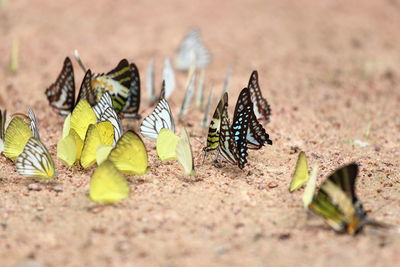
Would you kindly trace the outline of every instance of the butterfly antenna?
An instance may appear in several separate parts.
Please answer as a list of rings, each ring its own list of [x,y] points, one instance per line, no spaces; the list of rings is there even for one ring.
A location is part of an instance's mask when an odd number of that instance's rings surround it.
[[[83,71],[85,74],[87,70],[87,69],[83,63],[79,54],[78,50],[76,48],[73,53],[73,55],[76,60]]]

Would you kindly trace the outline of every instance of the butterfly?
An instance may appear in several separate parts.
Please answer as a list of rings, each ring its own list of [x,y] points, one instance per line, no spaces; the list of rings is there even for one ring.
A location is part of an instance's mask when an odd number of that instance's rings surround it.
[[[54,177],[55,173],[54,163],[52,158],[43,143],[39,140],[32,136],[30,137],[23,150],[20,154],[16,159],[16,169],[18,173],[24,176],[29,178],[44,179],[50,179]]]
[[[272,145],[272,140],[269,139],[269,135],[266,132],[264,128],[259,122],[256,118],[254,112],[254,108],[250,113],[250,124],[246,133],[247,147],[250,149],[255,149],[255,150],[259,149],[266,144]],[[237,102],[234,114],[235,119],[239,114],[243,113],[245,108],[249,105],[253,105],[251,100],[250,93],[250,89],[244,88],[241,92]]]
[[[292,178],[289,189],[289,192],[292,192],[298,189],[302,186],[307,182],[309,178],[308,167],[307,158],[304,152],[302,151],[301,151],[298,156],[298,157],[294,173],[293,172]]]
[[[140,137],[132,130],[128,130],[128,131],[124,133],[117,143],[108,156],[108,159],[113,162],[117,169],[121,171],[122,173],[138,175],[142,175],[146,173],[148,168],[147,152],[144,144]]]
[[[200,33],[198,29],[191,29],[186,35],[180,44],[176,55],[174,60],[174,64],[177,69],[182,70],[188,70],[194,61],[196,67],[200,68],[204,68],[210,63],[211,59],[211,55],[209,51],[203,42]]]
[[[130,89],[130,93],[126,102],[126,103],[121,112],[123,113],[126,118],[138,119],[141,117],[138,113],[140,105],[140,77],[138,67],[133,63],[130,64],[131,78]]]
[[[176,159],[176,147],[180,139],[177,135],[176,135],[170,130],[166,128],[162,128],[157,138],[156,148],[157,154],[161,161],[165,161],[172,160]]]
[[[109,92],[111,96],[113,101],[113,105],[116,111],[119,112],[123,110],[131,93],[131,84],[135,74],[132,71],[132,67],[126,59],[122,59],[114,69],[105,74],[103,73],[99,74],[97,73],[92,75],[91,80],[91,85],[92,89],[96,92],[97,96],[97,100],[99,100],[104,92],[107,91]]]
[[[165,99],[169,99],[175,89],[175,76],[174,71],[171,65],[170,60],[167,56],[164,60],[164,62],[162,74],[162,80],[165,81]]]
[[[220,128],[221,126],[222,114],[224,110],[225,106],[225,103],[227,106],[228,100],[228,94],[224,93],[217,106],[215,110],[212,118],[210,123],[207,138],[207,142],[206,147],[203,148],[204,151],[207,152],[217,149],[219,145]]]
[[[88,129],[85,138],[80,160],[81,165],[83,168],[87,168],[96,162],[96,152],[98,147],[103,145],[104,146],[111,146],[113,142],[114,138],[114,130],[112,125],[110,121],[105,121],[95,124],[91,124]]]
[[[115,166],[110,160],[106,160],[96,168],[91,178],[90,183],[89,197],[93,202],[100,203],[114,203],[128,197],[130,193],[130,189],[129,185],[124,176]]]
[[[351,234],[355,234],[361,231],[363,227],[367,222],[367,216],[355,193],[355,184],[358,173],[358,166],[356,163],[352,163],[336,170],[327,178],[313,199],[309,207],[309,209],[318,215],[322,216],[326,223],[332,227],[336,232],[345,232]]]
[[[75,89],[74,72],[73,68],[72,63],[69,57],[66,57],[64,61],[63,67],[55,82],[46,89],[45,93],[48,99],[49,103],[56,112],[62,115],[67,115],[71,112],[74,107],[75,101]]]
[[[251,99],[254,104],[254,111],[256,116],[258,120],[262,121],[267,124],[270,120],[271,112],[271,110],[270,106],[267,101],[262,95],[259,84],[258,77],[258,73],[257,71],[253,71],[251,75],[249,80],[248,87],[250,91],[251,97]]]
[[[194,69],[191,71],[189,71],[189,72],[186,89],[185,94],[181,107],[179,111],[179,117],[182,118],[186,113],[191,103],[195,89],[195,81],[196,73]]]
[[[237,152],[238,164],[239,168],[242,170],[247,162],[247,155],[248,157],[247,148],[248,150],[247,141],[247,131],[248,133],[251,117],[253,113],[253,106],[250,100],[250,94],[248,88],[244,88],[241,92],[238,98],[235,109],[232,126],[231,125],[231,130],[234,140]]]
[[[81,100],[85,100],[92,106],[96,105],[97,101],[97,95],[96,91],[92,87],[92,79],[93,75],[90,69],[88,69],[85,74],[81,84],[77,99],[77,103]]]
[[[178,142],[176,146],[176,156],[183,169],[184,169],[185,175],[189,175],[192,176],[196,174],[195,171],[193,155],[191,146],[189,136],[185,128],[184,128],[182,132]]]
[[[86,135],[87,130],[89,126],[89,125],[94,124],[97,122],[97,118],[95,113],[91,106],[90,105],[86,100],[80,100],[72,112],[70,118],[70,128],[75,130],[76,132],[82,140],[84,140]],[[69,128],[68,131],[66,129],[65,131],[69,132]]]
[[[68,134],[60,140],[58,141],[57,146],[57,157],[63,161],[63,162],[69,166],[73,166],[76,162],[80,160],[83,147],[83,141],[79,136],[74,129],[70,129]]]
[[[93,108],[93,109],[99,122],[106,121],[110,121],[112,124],[114,128],[114,140],[113,144],[115,144],[121,136],[123,132],[122,124],[120,119],[118,115],[115,111],[112,104],[112,100],[110,95],[107,91],[102,96],[100,100]]]
[[[28,123],[24,119],[23,117],[19,116],[13,116],[5,132],[4,141],[4,149],[3,153],[8,159],[15,160],[22,152],[26,144],[30,138],[33,134]]]
[[[161,129],[166,128],[175,133],[175,126],[170,107],[166,99],[161,98],[158,103],[153,112],[148,116],[144,119],[140,127],[140,131],[143,136],[147,138],[152,140],[156,140]]]
[[[198,79],[196,94],[196,107],[198,108],[202,108],[204,103],[204,85],[205,75],[205,71],[203,68],[200,72],[199,81]]]
[[[305,210],[309,210],[309,206],[314,198],[316,186],[317,177],[318,169],[318,165],[319,164],[315,163],[312,168],[312,170],[310,174],[305,188],[302,196],[303,202],[303,206]]]
[[[156,102],[157,98],[155,94],[155,62],[153,57],[149,62],[147,70],[146,81],[147,95],[151,103],[152,102]]]

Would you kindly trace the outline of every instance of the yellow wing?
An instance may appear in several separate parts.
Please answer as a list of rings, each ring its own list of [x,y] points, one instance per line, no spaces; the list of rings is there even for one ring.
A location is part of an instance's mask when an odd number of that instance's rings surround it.
[[[96,159],[97,165],[99,165],[105,161],[108,157],[110,153],[113,148],[114,147],[110,146],[100,145],[96,150]]]
[[[308,167],[307,159],[305,154],[302,150],[299,154],[294,174],[293,174],[289,189],[289,192],[292,192],[298,189],[307,182],[309,178]]]
[[[71,117],[71,113],[69,113],[65,119],[64,121],[62,134],[62,138],[64,138],[69,135],[70,130],[71,126],[70,128]]]
[[[72,112],[71,118],[70,121],[70,127],[75,130],[81,139],[84,140],[88,129],[89,125],[93,124],[97,122],[97,119],[95,113],[89,103],[85,100],[80,100]]]
[[[64,138],[59,141],[57,145],[57,157],[59,158],[65,163],[69,166],[75,165],[73,164],[80,159],[83,146],[83,142],[80,138],[79,136],[74,129],[71,129],[69,134]]]
[[[303,201],[304,209],[307,210],[309,209],[309,205],[310,205],[314,197],[315,193],[317,177],[318,168],[318,164],[314,164],[309,179],[307,183],[302,197]]]
[[[175,135],[172,131],[166,128],[162,128],[157,138],[156,148],[157,154],[159,157],[161,161],[175,160],[176,158],[176,147],[179,140],[179,137]]]
[[[51,156],[46,148],[42,142],[34,137],[30,137],[27,143],[22,152],[16,159],[16,168],[18,173],[24,176],[29,178],[44,179],[50,179],[54,177],[55,173],[54,163]]]
[[[110,153],[108,159],[114,163],[115,165],[121,172],[129,174],[142,175],[147,172],[147,152],[143,142],[139,136],[135,132],[130,130],[126,132],[118,141],[114,149]]]
[[[14,160],[20,155],[28,141],[31,136],[33,135],[27,122],[22,118],[18,116],[14,116],[10,122],[6,130],[4,144],[4,155],[12,160]]]
[[[182,132],[178,143],[176,147],[176,154],[178,161],[181,165],[183,168],[186,175],[195,175],[194,163],[191,146],[188,133],[187,132],[185,128],[184,128],[183,132]]]
[[[83,168],[87,168],[96,162],[96,152],[98,147],[102,145],[111,146],[114,138],[114,130],[112,125],[109,121],[105,121],[100,123],[96,125],[94,124],[90,125],[86,135],[80,161]]]
[[[128,197],[130,192],[130,188],[125,178],[121,172],[117,169],[111,161],[106,160],[95,170],[90,181],[90,189],[89,196],[92,201],[98,203],[113,203]]]

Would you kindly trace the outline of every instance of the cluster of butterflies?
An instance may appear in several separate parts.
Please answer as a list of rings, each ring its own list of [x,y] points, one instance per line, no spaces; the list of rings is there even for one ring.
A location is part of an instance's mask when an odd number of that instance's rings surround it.
[[[75,98],[75,79],[71,60],[67,57],[64,62],[61,72],[56,80],[45,92],[50,105],[57,113],[66,116],[63,127],[62,136],[57,145],[57,157],[68,166],[73,166],[78,163],[84,169],[97,164],[90,181],[89,197],[92,201],[100,203],[113,203],[129,196],[131,190],[124,174],[144,175],[148,170],[148,157],[146,147],[139,135],[133,130],[124,131],[120,117],[139,119],[140,93],[140,78],[138,69],[135,64],[124,59],[112,70],[106,73],[93,73],[85,67],[76,50],[75,57],[85,73],[77,98]],[[241,91],[236,104],[231,125],[228,112],[228,86],[231,73],[231,68],[225,80],[223,94],[210,121],[208,116],[212,101],[212,90],[209,95],[202,126],[209,125],[206,145],[203,149],[206,153],[217,150],[217,158],[243,169],[247,163],[248,149],[256,150],[273,143],[263,125],[270,121],[271,111],[270,105],[262,95],[256,70],[251,75],[247,87]],[[358,165],[353,163],[338,169],[325,180],[320,189],[316,191],[317,164],[309,176],[306,155],[302,151],[299,156],[289,189],[290,193],[307,184],[303,195],[304,208],[322,217],[335,231],[355,234],[361,231],[366,224],[388,229],[390,226],[369,219],[355,193],[355,183],[358,172]],[[142,121],[140,128],[141,136],[156,142],[157,155],[161,161],[177,160],[181,165],[186,175],[196,175],[192,149],[188,132],[184,127],[178,137],[168,98],[173,94],[175,86],[175,75],[170,61],[167,57],[164,61],[162,90],[159,96],[155,96],[154,75],[154,59],[149,64],[146,83],[151,103],[157,103],[153,112]],[[7,126],[7,111],[0,111],[0,152],[15,163],[17,172],[25,177],[37,179],[51,179],[56,176],[54,161],[40,138],[38,121],[32,109],[28,109],[28,115],[19,113],[13,114]],[[195,86],[196,68],[202,69],[198,85],[197,106],[201,107],[203,102],[204,68],[210,63],[211,57],[200,36],[198,30],[194,29],[185,36],[174,59],[174,65],[176,69],[188,71],[185,96],[179,112],[180,117],[185,115],[194,94]]]
[[[365,210],[356,195],[355,185],[359,170],[358,163],[351,163],[335,170],[322,184],[318,191],[316,188],[318,165],[316,164],[313,166],[311,174],[308,173],[308,164],[306,156],[304,152],[300,152],[298,158],[289,188],[289,192],[293,192],[299,189],[306,183],[306,187],[303,194],[303,203],[306,211],[310,210],[315,214],[322,217],[327,224],[335,231],[341,233],[346,233],[354,235],[358,233],[367,225],[382,229],[387,229],[399,231],[399,228],[395,226],[369,219]]]
[[[266,144],[272,145],[272,141],[263,126],[260,121],[267,123],[270,121],[271,109],[268,103],[262,95],[259,84],[257,70],[251,74],[248,86],[241,91],[235,106],[232,125],[230,123],[228,112],[228,93],[225,92],[218,104],[210,124],[207,139],[207,143],[203,150],[206,152],[217,150],[224,160],[231,164],[236,165],[242,170],[247,163],[248,149],[259,150]]]

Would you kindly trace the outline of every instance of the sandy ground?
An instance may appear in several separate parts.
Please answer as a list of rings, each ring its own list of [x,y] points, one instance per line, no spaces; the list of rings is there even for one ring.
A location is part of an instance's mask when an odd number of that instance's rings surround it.
[[[399,110],[400,96],[399,1],[227,1],[55,1],[8,1],[0,10],[0,107],[11,112],[26,112],[29,106],[33,107],[39,119],[42,138],[55,158],[56,144],[61,135],[62,119],[51,111],[43,92],[58,74],[64,58],[77,48],[87,65],[99,72],[108,71],[124,56],[138,64],[144,82],[147,63],[152,56],[156,57],[158,85],[163,57],[173,55],[180,40],[190,26],[198,26],[215,58],[206,73],[207,93],[213,84],[216,95],[220,95],[228,66],[233,65],[233,77],[230,89],[231,111],[239,91],[245,86],[253,68],[259,71],[262,89],[273,109],[272,122],[266,126],[275,145],[250,153],[248,166],[243,171],[227,166],[221,169],[213,168],[210,159],[202,166],[202,151],[207,133],[199,125],[203,112],[193,107],[186,119],[192,140],[199,182],[186,181],[176,162],[162,164],[157,159],[153,143],[146,141],[151,171],[143,177],[130,176],[132,193],[129,198],[113,206],[95,206],[85,195],[92,169],[67,168],[56,160],[59,176],[51,184],[42,184],[40,191],[28,191],[29,181],[18,175],[12,162],[0,157],[0,266],[295,266],[393,266],[400,261],[400,235],[379,235],[369,230],[355,237],[335,234],[318,218],[306,214],[302,208],[301,191],[289,194],[287,190],[299,149],[306,151],[309,161],[321,164],[318,182],[341,164],[356,161],[362,165],[357,187],[359,197],[372,218],[394,224],[400,224],[400,117]],[[20,67],[16,74],[10,73],[7,67],[13,38],[20,40]],[[176,115],[182,99],[185,74],[181,73],[177,75],[178,88],[171,102]],[[143,85],[141,113],[145,115],[151,112]],[[77,85],[83,77],[78,65],[74,63]],[[369,146],[363,148],[352,144],[356,139],[368,142]],[[126,122],[126,126],[137,128],[138,123]],[[368,124],[372,126],[369,136],[365,135]]]

